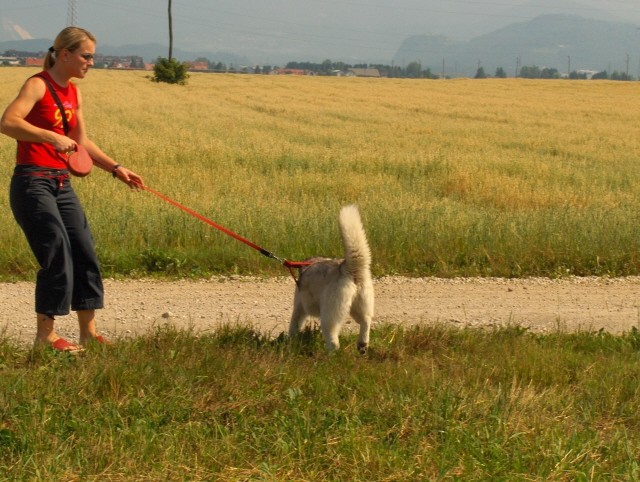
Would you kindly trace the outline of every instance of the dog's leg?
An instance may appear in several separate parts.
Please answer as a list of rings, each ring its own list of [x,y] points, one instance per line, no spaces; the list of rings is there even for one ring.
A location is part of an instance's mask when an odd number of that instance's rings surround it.
[[[289,326],[289,336],[291,337],[295,336],[299,333],[302,326],[307,316],[306,310],[304,309],[302,301],[296,296],[294,300],[294,305],[292,314]]]
[[[356,285],[350,282],[341,282],[336,285],[334,289],[326,292],[320,308],[320,319],[321,329],[324,337],[326,349],[330,351],[336,350],[340,348],[339,335],[343,323],[349,313],[350,306],[355,293]]]
[[[366,353],[369,343],[369,339],[370,329],[372,321],[371,317],[365,315],[360,312],[353,312],[352,316],[359,325],[359,333],[357,347],[359,352],[362,354]]]
[[[339,337],[343,322],[347,315],[349,305],[346,304],[342,296],[336,296],[335,298],[325,301],[321,308],[320,317],[320,327],[324,339],[324,343],[328,351],[337,350],[340,346],[340,341]]]
[[[366,353],[369,343],[370,328],[372,323],[374,309],[373,288],[371,283],[365,283],[361,288],[352,305],[350,313],[354,320],[359,324],[358,351],[363,354]]]
[[[325,341],[325,346],[328,351],[334,351],[339,349],[340,345],[339,338],[339,334],[342,322],[339,320],[334,319],[329,317],[325,318],[321,316],[320,322],[321,326],[321,330]]]

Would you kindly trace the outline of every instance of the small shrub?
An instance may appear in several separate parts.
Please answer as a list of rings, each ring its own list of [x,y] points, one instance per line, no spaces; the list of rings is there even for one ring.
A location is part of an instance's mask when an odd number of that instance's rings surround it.
[[[150,273],[178,273],[186,263],[186,261],[162,250],[158,249],[149,248],[140,255],[141,267]]]
[[[154,67],[154,75],[152,80],[156,82],[161,82],[184,85],[189,76],[187,72],[188,68],[187,64],[178,62],[175,58],[170,59],[159,57],[158,58]]]

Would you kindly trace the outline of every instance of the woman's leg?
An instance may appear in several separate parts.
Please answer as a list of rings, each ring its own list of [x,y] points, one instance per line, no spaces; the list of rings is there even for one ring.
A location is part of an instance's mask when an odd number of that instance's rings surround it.
[[[54,326],[54,316],[68,314],[71,300],[73,271],[69,241],[56,205],[56,199],[58,184],[56,180],[30,176],[14,176],[11,181],[10,194],[10,202],[12,211],[16,220],[22,229],[40,267],[36,278],[35,301],[35,309],[37,316],[36,340],[50,344],[59,339]]]
[[[99,263],[95,251],[93,238],[83,209],[74,191],[70,188],[62,191],[58,201],[58,206],[70,240],[71,250],[73,254],[73,291],[71,301],[71,309],[77,312],[80,343],[84,345],[93,340],[105,342],[103,338],[98,335],[96,327],[96,310],[103,307],[104,291]]]
[[[88,222],[81,204],[72,188],[65,181],[65,186],[58,196],[57,205],[69,239],[72,254],[73,272],[71,307],[72,311],[92,311],[103,308],[104,294],[100,265],[95,251],[93,237]],[[82,315],[83,320],[89,315]]]
[[[51,343],[55,342],[59,337],[55,332],[54,323],[54,318],[49,316],[45,314],[37,313],[37,323],[36,342]]]
[[[77,314],[79,326],[79,331],[80,343],[84,345],[85,344],[98,336],[96,331],[95,310],[78,310]]]

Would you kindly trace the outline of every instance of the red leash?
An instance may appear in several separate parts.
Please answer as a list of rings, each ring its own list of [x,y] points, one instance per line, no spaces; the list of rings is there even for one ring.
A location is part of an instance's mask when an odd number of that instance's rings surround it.
[[[146,186],[138,184],[139,188],[143,189],[153,194],[163,200],[179,208],[187,213],[232,237],[258,251],[263,255],[267,257],[278,261],[288,268],[297,285],[297,279],[292,269],[300,269],[313,263],[301,261],[290,261],[280,258],[272,253],[239,235],[207,218],[202,215],[164,195]]]

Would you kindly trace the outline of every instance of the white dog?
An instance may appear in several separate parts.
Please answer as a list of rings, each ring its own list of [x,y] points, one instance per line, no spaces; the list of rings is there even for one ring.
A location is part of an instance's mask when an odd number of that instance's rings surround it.
[[[343,323],[349,313],[360,326],[358,341],[358,351],[365,353],[369,342],[369,335],[374,309],[374,291],[370,271],[371,253],[358,209],[354,204],[342,208],[339,217],[339,227],[344,249],[345,260],[317,257],[304,260],[314,263],[301,270],[294,299],[293,311],[289,328],[289,336],[296,336],[308,316],[319,317],[321,330],[324,337],[326,348],[331,351],[339,348],[339,334]]]

